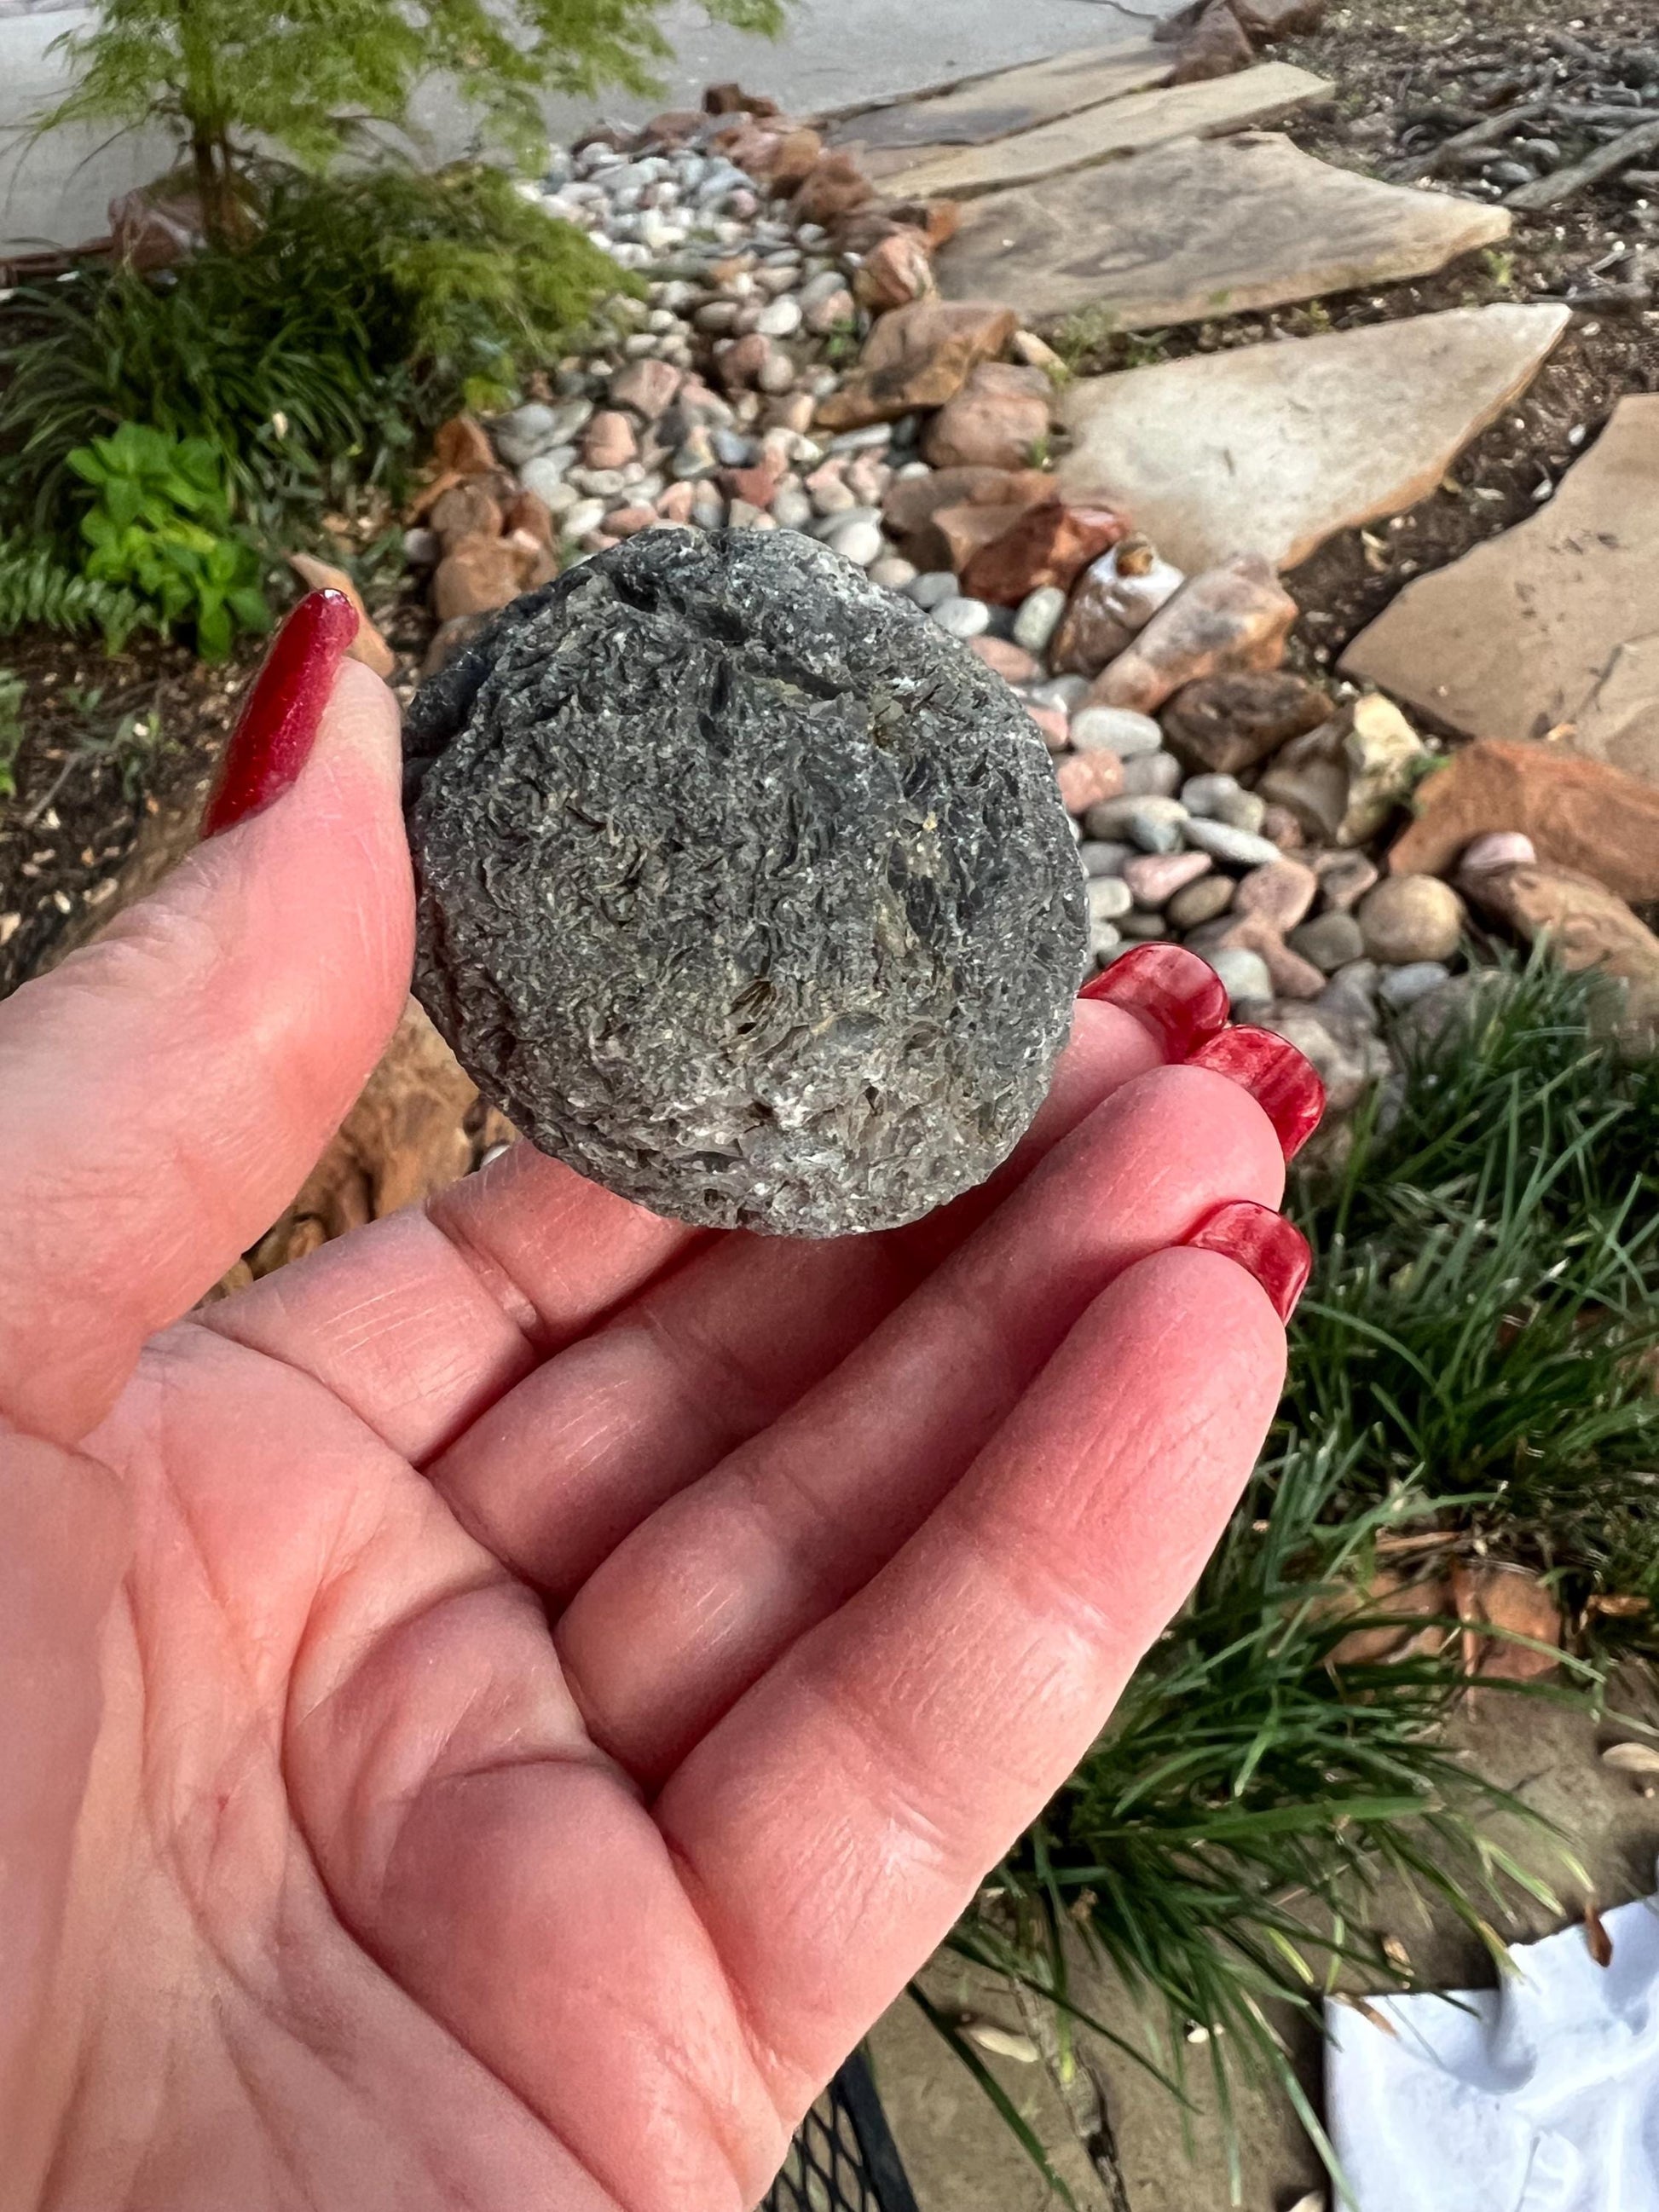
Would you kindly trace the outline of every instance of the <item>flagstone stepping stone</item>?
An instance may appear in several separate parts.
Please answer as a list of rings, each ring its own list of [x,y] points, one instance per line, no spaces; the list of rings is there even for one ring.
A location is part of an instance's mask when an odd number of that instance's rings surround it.
[[[1592,450],[1567,473],[1553,499],[1533,517],[1441,570],[1411,583],[1349,648],[1342,666],[1430,712],[1440,721],[1471,735],[1523,739],[1571,725],[1564,740],[1573,750],[1659,783],[1659,394],[1625,398]]]
[[[1327,98],[1334,88],[1327,80],[1290,64],[1269,62],[1225,77],[1131,94],[994,143],[939,154],[883,179],[890,198],[971,197],[1087,167],[1178,138],[1220,135],[1276,121],[1310,101]]]
[[[1074,52],[995,74],[932,97],[915,99],[843,118],[828,133],[831,145],[859,151],[866,173],[873,176],[909,167],[954,146],[982,144],[1164,82],[1175,64],[1168,47],[1147,42]]]
[[[1460,254],[1505,237],[1512,222],[1506,210],[1441,193],[1386,184],[1322,162],[1276,134],[1254,133],[1221,140],[1179,139],[1105,168],[1091,168],[967,203],[957,234],[936,261],[938,281],[946,298],[1003,298],[1030,321],[1086,307],[1104,308],[1121,329],[1162,327],[1427,275]]]
[[[1407,509],[1433,489],[1455,454],[1526,386],[1571,320],[1561,305],[1504,305],[1449,311],[1312,338],[1257,345],[1079,381],[1061,397],[1060,413],[1075,441],[1057,477],[1062,497],[1128,514],[1169,560],[1194,573],[1244,552],[1261,554],[1281,568],[1294,567],[1337,530]]]

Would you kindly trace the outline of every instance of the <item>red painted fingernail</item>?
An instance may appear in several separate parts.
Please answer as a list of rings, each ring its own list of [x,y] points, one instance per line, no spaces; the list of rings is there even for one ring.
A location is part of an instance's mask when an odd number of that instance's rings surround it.
[[[1288,1322],[1307,1284],[1313,1262],[1310,1249],[1302,1233],[1283,1214],[1257,1202],[1239,1200],[1219,1206],[1184,1242],[1186,1248],[1214,1251],[1233,1260],[1254,1276],[1268,1297],[1282,1322]]]
[[[1269,1031],[1247,1025],[1229,1029],[1208,1041],[1190,1056],[1189,1065],[1208,1067],[1240,1084],[1255,1097],[1274,1126],[1286,1161],[1292,1159],[1318,1125],[1327,1103],[1324,1086],[1310,1062],[1297,1048]]]
[[[356,635],[358,617],[349,601],[337,590],[313,592],[293,610],[275,640],[240,714],[204,813],[202,835],[210,838],[263,811],[293,786],[310,755],[340,663]]]
[[[1179,1061],[1225,1028],[1229,1006],[1225,988],[1215,970],[1196,955],[1176,945],[1149,942],[1127,951],[1083,988],[1079,997],[1109,1003],[1131,1012],[1153,1029],[1170,1058]]]

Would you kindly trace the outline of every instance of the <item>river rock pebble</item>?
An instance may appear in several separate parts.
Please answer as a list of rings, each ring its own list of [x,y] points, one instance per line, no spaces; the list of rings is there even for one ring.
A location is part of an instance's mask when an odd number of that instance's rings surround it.
[[[933,621],[949,635],[964,641],[978,636],[989,627],[992,611],[982,602],[952,592],[951,596],[940,599],[931,609]]]
[[[1204,956],[1220,978],[1227,992],[1231,1008],[1236,1016],[1247,1008],[1253,1011],[1271,1003],[1273,996],[1273,981],[1264,960],[1258,953],[1243,947],[1220,948]]]
[[[1464,921],[1462,903],[1450,886],[1432,875],[1407,874],[1388,878],[1372,889],[1358,904],[1357,917],[1368,956],[1380,963],[1400,966],[1450,959],[1459,948]]]
[[[1190,817],[1186,825],[1188,842],[1224,865],[1251,870],[1277,862],[1281,857],[1279,848],[1263,836],[1235,828],[1223,822]]]
[[[1072,741],[1080,750],[1109,750],[1126,760],[1137,755],[1156,752],[1163,748],[1163,732],[1158,723],[1148,716],[1109,707],[1086,706],[1073,716],[1071,726]]]

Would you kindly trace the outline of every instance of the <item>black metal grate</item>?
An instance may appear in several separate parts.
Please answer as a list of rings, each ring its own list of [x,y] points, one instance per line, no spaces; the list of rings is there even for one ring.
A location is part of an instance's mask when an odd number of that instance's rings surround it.
[[[915,2202],[862,2051],[854,2052],[799,2128],[785,2164],[764,2203],[762,2212],[917,2212]]]

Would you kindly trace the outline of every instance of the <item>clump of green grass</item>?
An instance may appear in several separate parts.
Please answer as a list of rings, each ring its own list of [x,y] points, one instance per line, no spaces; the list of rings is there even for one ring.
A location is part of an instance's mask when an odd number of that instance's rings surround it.
[[[1492,1814],[1523,1809],[1442,1747],[1442,1728],[1465,1686],[1455,1636],[1383,1664],[1334,1663],[1340,1638],[1384,1617],[1366,1613],[1382,1538],[1430,1529],[1547,1571],[1571,1617],[1596,1595],[1649,1599],[1652,1608],[1613,1632],[1653,1648],[1659,1604],[1659,1407],[1650,1367],[1659,1326],[1659,1063],[1626,1061],[1591,1039],[1586,983],[1533,966],[1482,976],[1437,1030],[1408,1018],[1395,1039],[1402,1074],[1369,1103],[1340,1173],[1299,1187],[1291,1203],[1316,1250],[1316,1274],[1293,1324],[1289,1382],[1267,1455],[1189,1604],[1139,1668],[1103,1736],[954,1933],[951,1947],[1073,2011],[1067,1944],[1110,1965],[1131,1996],[1133,2015],[1090,2026],[1160,2071],[1179,2095],[1196,2046],[1226,2121],[1238,2072],[1276,2079],[1328,2161],[1331,2154],[1273,2022],[1277,2007],[1312,2021],[1344,1968],[1375,1988],[1409,1978],[1371,1910],[1380,1881],[1401,1878],[1499,1952],[1494,1921],[1517,1889],[1554,1904],[1538,1873],[1492,1841]],[[1599,1698],[1599,1653],[1569,1655],[1561,1682],[1510,1692]],[[937,2013],[937,2022],[994,2094],[983,2065]],[[1021,2123],[1020,2140],[1064,2195],[1036,2136]],[[1540,1862],[1561,1856],[1540,1827]]]

